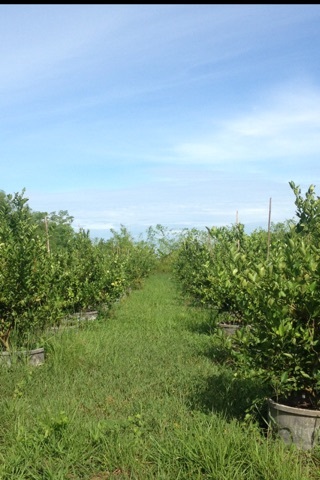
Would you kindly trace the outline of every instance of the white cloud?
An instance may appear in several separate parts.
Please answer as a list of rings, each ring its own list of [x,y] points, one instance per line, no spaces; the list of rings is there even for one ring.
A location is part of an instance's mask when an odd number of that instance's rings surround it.
[[[208,71],[216,75],[222,67],[221,62],[243,57],[245,53],[259,50],[266,42],[270,45],[277,43],[278,35],[289,25],[288,34],[300,35],[298,26],[305,20],[316,17],[320,10],[315,7],[277,6],[277,13],[272,6],[252,5],[93,5],[8,5],[0,7],[0,64],[2,68],[0,82],[0,91],[23,91],[28,97],[31,86],[34,90],[41,88],[47,89],[49,81],[54,80],[72,86],[76,79],[76,87],[94,71],[96,80],[100,74],[107,82],[115,78],[115,84],[126,84],[128,70],[131,77],[137,69],[140,73],[140,83],[146,76],[144,86],[147,90],[159,80],[161,85],[190,81]]]
[[[0,46],[2,73],[0,81],[0,88],[5,89],[15,87],[26,87],[31,83],[37,86],[43,82],[44,78],[57,78],[71,69],[80,66],[88,56],[99,40],[106,36],[111,39],[115,31],[121,28],[125,28],[130,18],[130,10],[111,6],[107,9],[99,6],[80,5],[76,6],[68,5],[23,5],[21,6],[2,6],[0,10],[2,14],[0,22],[1,32],[0,38],[2,47]]]
[[[181,143],[174,148],[178,159],[183,162],[211,164],[222,164],[229,162],[252,161],[274,159],[289,159],[293,161],[300,160],[309,155],[318,155],[320,150],[320,92],[314,88],[290,88],[285,92],[283,88],[264,99],[262,103],[249,111],[221,121],[216,120],[216,129],[211,136],[190,142]]]
[[[111,228],[116,228],[123,224],[130,229],[134,228],[143,231],[149,226],[159,223],[171,227],[201,227],[213,225],[227,225],[235,222],[237,210],[241,222],[245,224],[254,224],[267,225],[269,199],[272,195],[274,204],[273,208],[272,221],[282,221],[293,216],[294,212],[293,198],[287,182],[276,182],[271,179],[265,179],[260,175],[247,173],[243,175],[221,172],[209,169],[166,167],[155,169],[155,176],[147,179],[145,184],[114,190],[97,188],[92,190],[76,189],[53,194],[37,191],[27,192],[30,206],[35,210],[50,211],[68,210],[75,219],[74,226],[92,230],[107,231]],[[180,182],[173,182],[178,176]],[[172,177],[172,182],[167,182]]]
[[[293,179],[303,187],[320,182],[319,160],[320,138],[320,92],[318,88],[318,30],[319,6],[219,5],[110,5],[20,6],[0,6],[1,122],[2,188],[26,186],[32,209],[49,211],[67,210],[83,228],[108,230],[121,223],[141,227],[156,223],[185,226],[228,224],[234,221],[238,209],[240,221],[266,224],[269,196],[274,199],[273,220],[291,217],[295,207],[287,182]]]

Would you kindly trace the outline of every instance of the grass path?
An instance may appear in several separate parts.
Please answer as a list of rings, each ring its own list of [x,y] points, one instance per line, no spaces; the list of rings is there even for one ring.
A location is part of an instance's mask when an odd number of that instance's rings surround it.
[[[57,335],[47,340],[47,358],[44,366],[35,368],[15,364],[11,369],[2,368],[0,388],[0,480],[70,480],[74,479],[103,480],[112,479],[221,480],[240,479],[253,480],[306,480],[320,478],[306,456],[287,449],[279,442],[267,441],[254,426],[244,428],[239,419],[248,403],[252,388],[241,381],[234,382],[230,369],[213,362],[211,354],[216,347],[213,337],[207,334],[208,320],[200,310],[186,306],[180,299],[168,273],[152,275],[145,283],[143,289],[134,291],[116,306],[109,317],[89,324],[83,328]]]

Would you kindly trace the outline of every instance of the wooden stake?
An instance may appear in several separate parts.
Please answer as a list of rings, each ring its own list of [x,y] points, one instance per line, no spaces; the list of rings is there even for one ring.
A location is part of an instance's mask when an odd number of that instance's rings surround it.
[[[271,231],[271,204],[272,200],[270,197],[269,204],[269,208],[268,225],[268,229],[267,252],[267,260],[269,259],[270,249]]]
[[[236,212],[236,225],[238,226],[239,221],[238,214],[238,209]],[[239,252],[240,248],[240,241],[238,238],[237,243],[237,249]]]
[[[50,253],[50,242],[48,230],[48,220],[46,215],[44,220],[45,224],[46,235],[47,245],[47,251],[49,255]]]

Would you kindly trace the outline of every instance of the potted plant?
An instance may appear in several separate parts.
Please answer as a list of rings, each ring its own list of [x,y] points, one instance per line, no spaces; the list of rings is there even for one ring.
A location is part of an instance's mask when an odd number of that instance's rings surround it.
[[[262,378],[270,386],[269,415],[271,426],[276,427],[286,443],[294,443],[304,449],[309,449],[318,444],[320,429],[320,246],[318,241],[320,230],[320,198],[315,196],[313,185],[308,190],[304,199],[301,195],[300,188],[289,182],[296,196],[296,201],[298,221],[281,240],[273,242],[269,259],[251,266],[242,272],[241,285],[243,293],[245,315],[250,319],[251,329],[241,333],[237,339],[239,349],[236,354],[240,364],[248,375]]]
[[[207,228],[207,232],[191,232],[187,238],[181,244],[176,256],[174,266],[175,274],[182,288],[183,292],[188,294],[200,305],[212,311],[213,327],[220,329],[228,335],[233,335],[243,324],[243,318],[239,309],[239,290],[237,274],[241,269],[245,257],[243,253],[246,240],[244,232],[244,225],[238,223],[231,227],[218,227]]]
[[[43,358],[42,346],[37,344],[36,339],[55,313],[55,304],[51,296],[51,271],[50,258],[47,250],[45,236],[38,233],[38,226],[34,219],[25,199],[22,193],[3,197],[0,206],[0,351],[5,362],[10,363],[13,350],[20,350],[19,356],[30,358],[31,363],[39,364]],[[30,337],[36,341],[30,344]]]
[[[226,335],[231,336],[235,334],[241,327],[241,318],[234,314],[226,312],[224,312],[219,314],[219,319],[218,326]]]
[[[211,242],[209,246],[211,257],[210,273],[208,276],[208,284],[207,293],[208,301],[218,313],[218,322],[217,326],[227,335],[234,335],[237,330],[246,325],[246,318],[242,313],[242,294],[239,290],[238,280],[239,274],[247,263],[248,237],[244,232],[244,224],[238,223],[229,228],[225,227],[207,229]]]

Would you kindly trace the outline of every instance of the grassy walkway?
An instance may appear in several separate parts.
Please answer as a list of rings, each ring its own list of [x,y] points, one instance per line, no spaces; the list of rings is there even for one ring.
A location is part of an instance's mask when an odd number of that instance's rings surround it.
[[[19,365],[1,371],[0,398],[0,480],[62,480],[153,479],[274,480],[301,480],[320,478],[308,465],[305,455],[284,448],[281,442],[267,442],[254,427],[243,427],[239,420],[250,396],[249,386],[232,380],[232,372],[212,361],[213,339],[206,332],[206,318],[202,313],[181,303],[169,274],[156,274],[147,280],[143,289],[135,291],[115,307],[110,317],[89,324],[83,328],[56,335],[47,341],[47,359],[43,366],[35,368]]]

